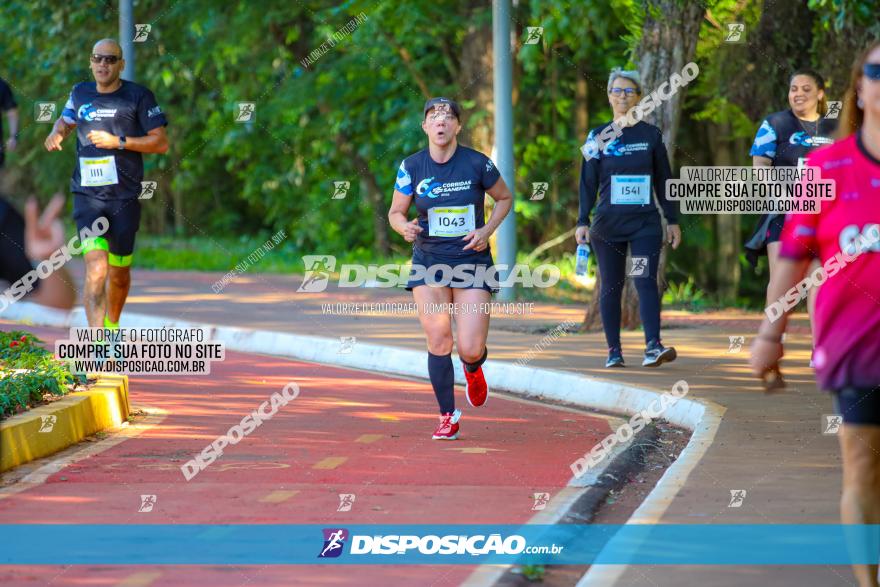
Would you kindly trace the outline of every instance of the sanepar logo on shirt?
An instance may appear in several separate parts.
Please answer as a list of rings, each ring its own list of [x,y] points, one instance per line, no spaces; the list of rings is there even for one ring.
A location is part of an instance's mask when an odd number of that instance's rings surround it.
[[[418,184],[416,188],[416,192],[417,196],[425,196],[427,191],[428,197],[435,197],[438,195],[435,192],[436,188],[441,185],[438,183],[431,183],[434,178],[433,176],[423,180]]]
[[[807,147],[811,147],[833,143],[833,139],[827,137],[815,136],[810,136],[807,132],[799,131],[790,136],[789,143],[792,145]]]
[[[435,198],[442,195],[447,195],[452,192],[465,191],[471,189],[472,181],[470,180],[438,183],[440,182],[433,182],[434,178],[433,176],[419,182],[416,188],[416,193],[417,197],[421,197],[426,196],[431,198]]]
[[[77,113],[77,117],[88,122],[99,121],[105,118],[113,118],[118,110],[116,109],[98,109],[93,107],[91,103],[87,103],[80,106]]]

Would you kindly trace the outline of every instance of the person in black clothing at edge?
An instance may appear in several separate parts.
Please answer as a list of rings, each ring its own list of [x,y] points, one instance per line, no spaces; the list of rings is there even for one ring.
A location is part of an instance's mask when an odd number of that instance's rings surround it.
[[[820,146],[832,143],[837,127],[837,119],[825,118],[828,108],[824,90],[826,86],[821,75],[810,69],[802,69],[795,72],[790,79],[788,98],[790,109],[774,113],[765,118],[758,130],[750,152],[755,167],[802,167],[809,153]],[[745,245],[747,258],[755,268],[760,256],[767,254],[770,274],[768,283],[772,280],[779,263],[780,239],[785,216],[781,214],[765,214],[760,216],[755,229]],[[816,294],[819,288],[815,287],[810,289],[808,296],[808,309],[812,326]],[[818,261],[814,261],[809,273],[818,267]],[[768,284],[767,305],[771,303]]]
[[[601,277],[600,305],[603,327],[609,349],[606,367],[624,367],[620,338],[622,293],[626,277],[627,245],[635,264],[637,259],[646,264],[645,270],[634,276],[646,343],[642,366],[656,367],[677,357],[675,348],[662,346],[660,335],[660,298],[657,283],[657,273],[664,236],[660,217],[651,190],[656,193],[667,222],[666,239],[674,249],[682,242],[675,203],[666,198],[666,180],[672,177],[667,151],[658,128],[643,121],[627,126],[627,113],[639,103],[642,91],[638,72],[618,69],[612,71],[608,83],[608,97],[617,125],[622,127],[620,134],[611,142],[604,141],[610,122],[591,131],[583,148],[584,158],[581,169],[579,214],[575,237],[579,244],[590,243],[595,252]],[[598,204],[591,223],[590,215],[598,195]]]
[[[399,167],[388,217],[391,227],[413,245],[412,269],[405,289],[411,291],[418,306],[419,318],[427,339],[429,376],[439,406],[440,423],[431,437],[437,440],[455,440],[458,436],[461,411],[455,409],[453,365],[451,355],[453,344],[451,313],[431,311],[431,305],[462,304],[463,310],[454,312],[457,335],[455,341],[466,379],[466,398],[472,407],[485,405],[489,390],[481,368],[488,355],[486,344],[489,326],[488,302],[497,285],[488,274],[494,267],[488,240],[512,208],[512,195],[491,159],[480,152],[458,144],[457,135],[461,129],[459,104],[447,98],[431,98],[424,105],[422,127],[428,138],[428,147],[404,159]],[[484,219],[485,193],[495,201],[490,218]],[[418,216],[409,222],[406,214],[414,203]],[[451,280],[445,277],[447,268],[452,268]]]
[[[2,117],[0,117],[0,167],[2,167],[4,160],[6,151],[11,152],[15,150],[17,145],[19,120],[17,104],[10,88],[6,81],[0,78],[0,112],[5,113],[9,124],[9,137],[4,143],[3,138],[3,126]]]
[[[59,194],[52,198],[41,217],[36,199],[31,197],[26,204],[24,218],[5,197],[0,197],[0,279],[0,309],[0,316],[13,299],[19,299],[12,290],[9,296],[2,296],[9,288],[65,244],[64,231],[59,216],[64,207],[64,198]],[[44,279],[37,279],[31,285],[31,289],[23,298],[27,301],[60,309],[71,309],[77,295],[72,279],[63,265]]]

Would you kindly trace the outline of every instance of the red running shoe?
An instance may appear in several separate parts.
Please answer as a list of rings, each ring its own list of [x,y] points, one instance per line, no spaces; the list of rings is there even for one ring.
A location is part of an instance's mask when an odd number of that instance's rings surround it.
[[[453,413],[446,413],[440,416],[440,425],[434,432],[432,438],[439,440],[455,440],[459,431],[459,426],[458,422],[461,416],[461,411],[456,409]]]
[[[476,371],[472,373],[464,369],[467,384],[466,389],[466,396],[470,405],[474,407],[479,407],[485,404],[487,400],[489,391],[481,366]]]

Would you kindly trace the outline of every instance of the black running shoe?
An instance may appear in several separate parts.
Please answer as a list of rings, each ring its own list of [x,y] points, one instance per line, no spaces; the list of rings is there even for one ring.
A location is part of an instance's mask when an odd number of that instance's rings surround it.
[[[624,359],[623,358],[621,349],[612,347],[609,350],[608,358],[605,365],[606,368],[620,368],[625,367]]]
[[[642,365],[649,367],[659,367],[661,364],[674,361],[677,357],[676,350],[672,347],[665,347],[658,341],[651,341],[646,348]]]

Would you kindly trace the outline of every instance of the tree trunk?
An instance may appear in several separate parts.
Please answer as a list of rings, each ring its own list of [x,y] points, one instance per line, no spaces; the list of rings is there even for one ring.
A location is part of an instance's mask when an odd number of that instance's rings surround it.
[[[720,299],[727,303],[735,301],[740,277],[739,253],[741,249],[740,236],[740,216],[736,214],[716,214],[715,218],[717,241],[717,254],[713,264],[716,269],[717,292]],[[730,166],[736,164],[731,149],[731,126],[729,122],[710,124],[710,135],[717,138],[713,143],[713,164],[717,166]]]
[[[487,155],[491,155],[494,143],[494,117],[492,31],[491,26],[481,26],[474,22],[469,28],[462,46],[461,75],[462,94],[458,100],[474,101],[474,107],[463,112],[461,142]]]
[[[645,14],[641,37],[636,52],[642,84],[643,97],[668,80],[673,73],[680,73],[684,66],[692,60],[695,53],[700,25],[705,11],[704,4],[695,0],[643,0],[642,4]],[[668,100],[663,101],[646,121],[659,127],[663,133],[663,138],[669,152],[670,164],[674,156],[674,141],[677,131],[684,92],[683,87]],[[623,293],[621,323],[622,329],[636,329],[641,323],[638,308],[638,296],[631,279],[626,281]],[[582,330],[593,328],[601,322],[598,315],[598,303],[601,292],[599,277],[591,302],[588,306]],[[665,287],[666,247],[661,252],[658,274],[658,288],[662,297]],[[662,221],[665,235],[665,221]]]
[[[760,22],[755,30],[746,29],[746,45],[730,45],[722,71],[729,71],[728,82],[724,91],[752,120],[760,120],[773,111],[788,107],[786,98],[790,75],[799,67],[810,66],[809,57],[812,52],[815,14],[805,2],[763,2]],[[828,48],[823,46],[818,50],[823,62],[821,71],[831,73],[836,71],[825,63]],[[843,68],[844,72],[848,71],[848,65]]]
[[[679,73],[694,58],[700,25],[705,11],[703,4],[695,0],[642,0],[646,13],[637,54],[644,96],[648,94],[670,78],[673,73]],[[664,142],[667,146],[671,164],[674,156],[674,142],[677,132],[681,110],[686,88],[681,88],[668,100],[664,100],[646,120],[662,129]],[[652,18],[651,14],[660,14],[659,19]]]
[[[390,254],[389,225],[387,218],[387,207],[384,203],[382,189],[371,171],[367,162],[351,148],[348,153],[356,167],[361,181],[361,188],[373,214],[374,235],[376,252],[386,256]]]
[[[377,183],[375,177],[367,169],[361,173],[361,190],[370,204],[370,208],[373,212],[375,243],[376,252],[384,256],[390,255],[390,247],[386,206],[383,205],[383,196],[381,188]]]

